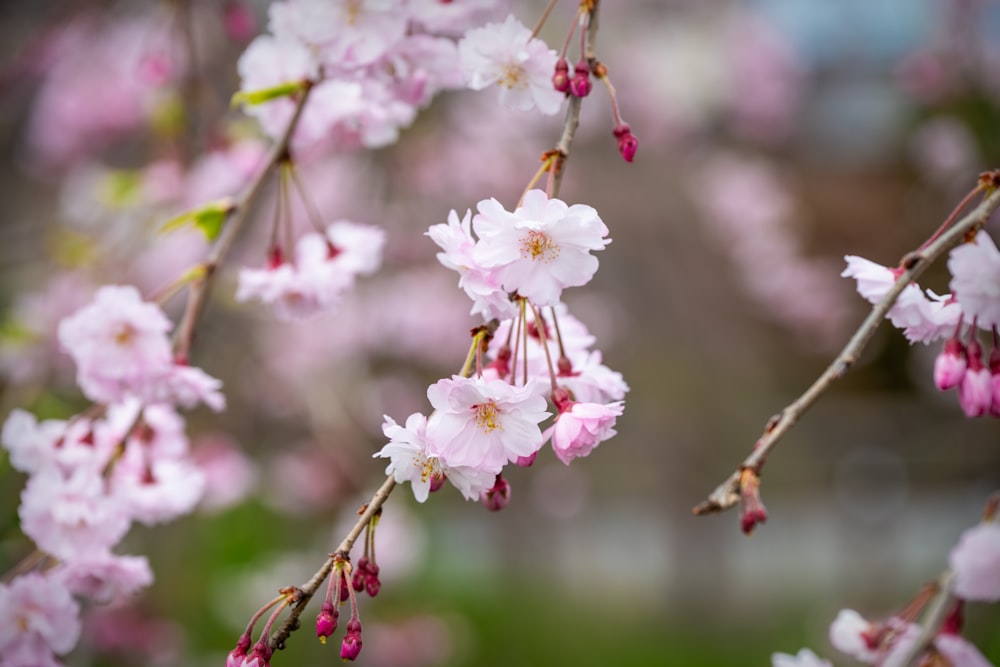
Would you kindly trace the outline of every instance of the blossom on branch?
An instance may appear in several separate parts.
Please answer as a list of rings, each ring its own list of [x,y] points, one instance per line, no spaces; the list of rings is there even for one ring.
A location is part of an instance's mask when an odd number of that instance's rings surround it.
[[[494,269],[501,286],[508,292],[516,292],[537,306],[554,306],[560,302],[562,288],[585,285],[597,271],[599,261],[589,252],[602,250],[612,241],[607,238],[609,231],[593,207],[581,204],[569,205],[559,199],[549,198],[543,190],[531,190],[525,194],[523,205],[508,213],[496,199],[482,200],[477,206],[479,213],[472,219],[472,226],[479,240],[473,251],[473,259],[485,268]]]
[[[954,590],[956,595],[967,600],[974,601],[995,602],[1000,601],[1000,524],[991,521],[982,523],[965,531],[949,555],[949,564],[955,575]]]
[[[951,251],[948,262],[948,267],[953,276],[950,286],[967,318],[976,321],[980,327],[987,330],[993,327],[1000,327],[1000,253],[992,239],[985,231],[979,231],[973,242],[960,245]]]
[[[487,473],[498,474],[505,464],[531,455],[543,445],[543,437],[538,424],[551,415],[545,410],[546,402],[534,380],[522,386],[514,386],[502,380],[491,380],[454,376],[450,379],[443,379],[428,388],[428,397],[435,410],[428,419],[427,428],[428,454],[438,457],[445,466],[463,466]]]
[[[68,590],[57,578],[32,572],[16,578],[8,584],[0,582],[0,654],[6,667],[59,667],[59,663],[52,654],[65,654],[74,647],[81,633],[80,607]]]
[[[553,88],[551,80],[558,56],[542,40],[531,37],[531,31],[511,15],[502,23],[491,23],[481,28],[470,30],[458,44],[460,62],[470,89],[479,90],[498,84],[500,104],[519,111],[529,111],[536,107],[545,115],[556,114],[566,96]]]

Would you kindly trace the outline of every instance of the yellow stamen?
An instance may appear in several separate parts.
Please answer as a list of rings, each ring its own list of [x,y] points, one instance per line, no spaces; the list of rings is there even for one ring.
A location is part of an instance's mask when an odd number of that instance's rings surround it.
[[[521,239],[520,247],[522,257],[529,257],[533,260],[550,261],[554,260],[559,254],[559,246],[550,238],[542,232],[535,231],[531,231]]]
[[[499,420],[500,410],[492,399],[485,403],[472,406],[476,412],[476,424],[485,433],[489,433],[497,429],[502,429],[502,425]]]

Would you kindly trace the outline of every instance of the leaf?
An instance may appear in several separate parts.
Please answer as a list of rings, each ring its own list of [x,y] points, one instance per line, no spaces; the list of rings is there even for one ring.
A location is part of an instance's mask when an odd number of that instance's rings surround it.
[[[231,100],[231,106],[236,106],[240,104],[245,104],[251,106],[255,106],[276,99],[293,95],[305,89],[307,81],[301,80],[299,81],[283,83],[273,87],[249,91],[239,91],[234,94]]]
[[[160,233],[169,233],[182,228],[190,224],[202,231],[208,241],[213,241],[219,236],[228,214],[234,209],[234,204],[230,198],[223,198],[209,203],[199,208],[186,211],[167,221],[160,229]]]

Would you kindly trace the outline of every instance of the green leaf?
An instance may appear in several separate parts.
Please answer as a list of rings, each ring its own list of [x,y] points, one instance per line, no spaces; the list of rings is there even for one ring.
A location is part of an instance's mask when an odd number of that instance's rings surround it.
[[[161,227],[160,232],[165,233],[173,232],[190,224],[202,231],[208,241],[214,241],[219,235],[227,217],[235,206],[230,198],[223,198],[209,203],[199,208],[186,211],[169,220]]]
[[[234,94],[231,100],[231,105],[236,106],[240,104],[245,104],[251,106],[258,105],[279,98],[293,95],[305,89],[307,85],[307,80],[283,83],[273,87],[249,91],[239,91]]]

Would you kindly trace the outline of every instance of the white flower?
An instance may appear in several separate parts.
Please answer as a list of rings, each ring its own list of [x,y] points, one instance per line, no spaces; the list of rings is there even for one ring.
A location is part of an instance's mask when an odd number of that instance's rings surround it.
[[[981,230],[977,235],[974,242],[961,245],[952,250],[948,262],[948,267],[952,274],[951,288],[968,319],[976,318],[979,326],[984,329],[1000,326],[1000,252],[989,235]]]
[[[878,651],[870,645],[865,636],[872,628],[871,624],[856,611],[849,609],[842,609],[831,625],[829,632],[830,643],[838,650],[862,662],[871,663],[878,657]]]
[[[500,86],[499,100],[502,104],[515,110],[528,111],[537,106],[542,113],[550,115],[558,111],[565,96],[554,88],[551,81],[558,55],[541,40],[531,37],[531,31],[511,15],[502,23],[493,23],[469,31],[459,44],[459,59],[470,88],[480,90],[495,84]]]
[[[1000,524],[989,522],[980,524],[965,531],[957,544],[949,554],[949,564],[955,575],[954,589],[956,595],[966,600],[992,602],[1000,601]]]
[[[471,222],[479,239],[472,256],[483,267],[495,269],[503,288],[528,299],[537,306],[554,306],[559,303],[562,288],[584,285],[592,278],[598,267],[598,260],[589,251],[602,250],[609,242],[608,229],[592,207],[580,204],[570,206],[558,199],[550,199],[542,190],[531,190],[525,196],[523,205],[512,213],[508,212],[494,199],[480,201],[477,206],[479,213]]]
[[[388,416],[384,416],[383,432],[391,441],[373,456],[391,459],[385,474],[393,474],[397,483],[410,482],[417,502],[425,502],[434,484],[446,477],[458,489],[467,500],[477,500],[493,483],[496,476],[492,473],[478,471],[464,466],[444,467],[437,457],[428,455],[426,436],[427,418],[419,412],[409,416],[404,427],[399,425]]]

